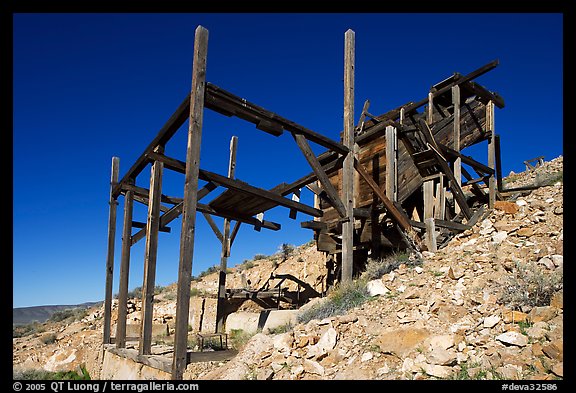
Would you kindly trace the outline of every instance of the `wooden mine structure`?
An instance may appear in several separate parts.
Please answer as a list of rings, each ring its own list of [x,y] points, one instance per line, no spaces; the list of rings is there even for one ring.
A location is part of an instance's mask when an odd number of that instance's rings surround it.
[[[377,257],[397,248],[427,249],[433,251],[453,234],[469,228],[485,212],[485,204],[492,209],[500,187],[499,140],[494,130],[494,106],[504,107],[502,98],[472,80],[498,66],[496,60],[466,75],[457,73],[433,86],[424,100],[408,103],[378,117],[369,113],[369,101],[365,102],[359,122],[354,125],[354,31],[345,32],[344,81],[344,123],[340,141],[336,141],[250,102],[206,81],[206,64],[208,31],[199,25],[195,33],[191,91],[123,177],[119,178],[119,157],[112,158],[104,314],[103,342],[125,348],[128,283],[131,246],[145,238],[144,276],[142,290],[142,318],[139,346],[139,356],[151,355],[153,305],[158,238],[159,231],[169,231],[168,224],[182,215],[172,378],[181,379],[186,368],[188,351],[187,344],[196,212],[202,213],[222,243],[218,296],[216,333],[223,332],[223,323],[230,304],[239,297],[265,298],[268,290],[270,297],[277,296],[275,290],[267,287],[258,293],[226,289],[227,258],[241,224],[277,231],[281,225],[264,219],[264,212],[277,206],[287,207],[291,219],[299,212],[314,217],[301,225],[314,231],[318,249],[327,253],[331,277],[344,282],[351,280],[368,256]],[[200,169],[200,151],[204,109],[209,109],[228,117],[234,116],[254,124],[260,130],[276,136],[289,131],[312,169],[311,173],[289,183],[282,183],[267,191],[236,179],[234,174],[237,140],[232,137],[228,174],[223,175]],[[124,208],[118,301],[118,318],[114,341],[111,336],[111,318],[117,200],[120,195],[124,195]],[[189,121],[186,160],[182,161],[164,154],[165,145],[187,119]],[[184,174],[184,197],[162,195],[162,176],[165,168]],[[488,166],[460,153],[461,149],[488,140]],[[148,205],[147,223],[135,222],[132,218],[134,201]],[[151,164],[150,185],[148,189],[136,186],[136,177]],[[314,193],[314,207],[300,202],[300,192],[305,187]],[[220,186],[226,190],[206,204],[202,200]],[[323,146],[327,151],[317,157],[313,152],[309,142]],[[225,218],[222,232],[211,217],[217,216]],[[469,173],[462,164],[471,167],[475,174]],[[283,280],[291,277],[275,277]]]

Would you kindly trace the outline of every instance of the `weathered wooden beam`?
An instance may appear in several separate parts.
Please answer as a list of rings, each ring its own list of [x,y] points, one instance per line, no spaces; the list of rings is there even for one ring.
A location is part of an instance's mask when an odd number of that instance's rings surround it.
[[[197,210],[202,213],[205,213],[218,216],[223,218],[227,218],[231,220],[239,221],[257,227],[262,227],[266,229],[275,230],[275,231],[280,229],[281,225],[277,223],[265,220],[261,221],[251,216],[247,216],[236,212],[220,209],[215,209],[208,205],[197,203]]]
[[[495,147],[495,157],[497,188],[498,192],[503,192],[502,176],[501,161],[500,137],[501,136],[496,134],[494,138]]]
[[[460,124],[461,120],[460,111],[461,100],[460,91],[460,87],[457,85],[452,87],[452,102],[454,107],[453,118],[453,148],[456,152],[460,153]],[[462,160],[461,157],[457,157],[454,162],[453,166],[454,170],[454,176],[457,182],[461,187],[461,176],[462,178],[461,164]],[[460,208],[457,204],[455,207],[455,212],[456,214],[460,212]]]
[[[398,185],[397,182],[398,160],[398,141],[396,128],[388,125],[386,128],[386,194],[391,201],[396,202],[397,198]]]
[[[205,104],[207,108],[220,112],[222,108],[229,114],[233,115],[258,125],[261,130],[271,133],[277,136],[281,134],[282,129],[292,132],[304,135],[307,139],[333,151],[343,154],[347,154],[347,148],[341,144],[325,136],[300,125],[263,108],[210,83],[207,83],[206,89]]]
[[[329,200],[341,217],[346,217],[346,208],[338,195],[338,193],[313,152],[304,136],[300,134],[292,134],[298,146],[302,152],[313,171],[316,175],[328,197]]]
[[[303,221],[305,222],[301,222],[301,228],[308,229],[319,230],[323,230],[327,229],[327,225],[325,222],[317,221]]]
[[[222,242],[221,255],[219,274],[219,280],[217,298],[216,322],[215,333],[224,332],[225,303],[226,293],[226,280],[227,262],[231,247],[230,236],[230,220],[225,218],[224,223]],[[237,150],[238,138],[234,136],[231,138],[229,150],[230,150],[228,172],[228,178],[234,178],[235,176]]]
[[[434,219],[445,219],[445,210],[446,200],[445,191],[446,189],[444,185],[444,176],[440,176],[439,181],[436,185],[435,199],[434,212]]]
[[[108,232],[106,267],[106,276],[104,309],[103,332],[103,344],[109,344],[111,336],[110,332],[113,290],[114,258],[115,239],[116,229],[116,219],[117,203],[116,198],[114,195],[114,190],[118,183],[119,173],[119,157],[112,157],[109,205]]]
[[[230,244],[229,251],[233,244],[239,229],[242,223],[241,221],[236,221],[236,222],[230,236]],[[230,254],[226,255],[229,256],[229,255]]]
[[[459,205],[467,219],[471,217],[472,212],[466,202],[466,199],[462,190],[455,178],[453,173],[444,157],[440,152],[440,148],[438,144],[435,140],[426,122],[420,119],[419,123],[420,129],[426,140],[428,146],[436,157],[438,163],[443,173],[447,176],[450,183],[450,187],[454,195],[456,201]]]
[[[495,165],[495,136],[494,103],[490,100],[486,106],[486,129],[491,131],[491,136],[488,143],[488,166],[494,171]],[[493,210],[496,198],[496,182],[495,177],[493,172],[490,176],[488,185],[489,189],[489,200],[488,207]]]
[[[490,91],[485,88],[481,85],[475,82],[469,81],[461,84],[462,87],[478,97],[480,97],[484,104],[491,101],[497,106],[501,109],[504,108],[505,104],[502,97],[496,93]]]
[[[437,97],[451,90],[452,87],[456,85],[460,85],[472,80],[488,72],[498,66],[499,62],[498,60],[495,60],[477,69],[466,75],[459,78],[448,84],[442,88],[433,92],[433,96]]]
[[[202,213],[209,225],[220,242],[223,242],[224,240],[223,234],[222,234],[217,225],[210,215],[204,212]]]
[[[443,173],[446,175],[450,183],[450,188],[453,194],[456,201],[459,205],[465,217],[468,219],[471,217],[472,213],[469,206],[467,204],[465,196],[461,188],[456,181],[452,172],[450,168],[444,158],[433,146],[429,145],[431,149],[437,157],[437,160]]]
[[[355,159],[354,166],[360,175],[383,203],[390,216],[407,234],[418,246],[420,241],[416,234],[414,232],[407,217],[398,210],[394,204],[385,194],[370,176],[364,167]]]
[[[255,187],[236,179],[230,179],[224,176],[211,172],[205,170],[199,169],[199,178],[206,181],[209,181],[224,187],[242,192],[275,202],[279,205],[289,208],[293,208],[303,213],[318,217],[323,215],[322,211],[301,203],[290,200],[277,193]],[[183,162],[166,156],[161,154],[151,153],[148,157],[164,162],[168,168],[181,172],[185,166]]]
[[[187,143],[182,221],[177,289],[176,317],[174,341],[174,350],[171,379],[181,380],[187,365],[187,352],[188,330],[190,298],[190,287],[192,275],[196,211],[198,199],[198,186],[200,163],[200,150],[202,131],[206,77],[206,63],[208,39],[208,30],[202,26],[198,26],[195,33],[191,94],[189,116],[188,143]]]
[[[425,180],[422,185],[423,189],[423,201],[424,207],[423,218],[426,219],[433,217],[434,199],[434,180]]]
[[[151,169],[149,202],[146,227],[146,241],[144,254],[144,278],[142,288],[142,309],[141,332],[139,347],[139,354],[144,355],[151,355],[152,331],[153,305],[155,286],[156,267],[158,243],[158,234],[160,226],[160,206],[162,186],[163,164],[161,161],[155,161]],[[158,147],[154,150],[160,153],[163,152],[163,147]]]
[[[149,205],[149,199],[146,195],[146,197],[139,195],[134,194],[133,199],[134,201],[147,206]],[[163,212],[168,212],[171,208],[161,204],[160,207],[160,211]]]
[[[438,143],[438,145],[445,156],[451,158],[460,158],[462,163],[464,163],[470,166],[476,170],[484,174],[488,174],[489,175],[494,173],[494,169],[491,168],[475,160],[469,156],[466,156],[461,153],[454,150],[442,144]]]
[[[476,195],[481,198],[483,198],[487,195],[483,188],[480,187],[477,183],[472,181],[473,180],[474,180],[468,171],[463,167],[461,169],[462,173],[467,180],[466,186],[467,185],[471,185],[472,187],[472,192]],[[485,176],[481,178],[486,184],[488,183],[487,176]]]
[[[428,217],[430,218],[425,218],[426,234],[425,232],[426,244],[429,252],[437,252],[436,230],[435,229],[435,219],[432,217]]]
[[[145,188],[133,185],[134,184],[122,184],[122,190],[125,191],[130,190],[134,191],[135,195],[144,197],[148,198],[149,194],[149,190]],[[174,205],[178,204],[182,202],[182,198],[174,197],[163,195],[161,195],[161,201],[167,203]]]
[[[126,328],[127,306],[127,299],[129,280],[129,275],[131,243],[131,235],[133,211],[133,201],[134,191],[127,190],[124,201],[124,216],[122,240],[122,246],[120,272],[118,299],[118,311],[115,340],[116,348],[124,348],[126,343]],[[129,180],[129,185],[135,180]]]
[[[161,216],[160,221],[160,229],[164,228],[171,222],[175,219],[179,217],[182,212],[183,206],[183,201],[169,209]],[[208,182],[203,188],[198,191],[198,200],[200,200],[210,193],[212,191],[218,187],[214,183]],[[146,233],[146,228],[142,228],[142,229],[132,236],[132,245],[136,243],[140,240],[145,237]]]
[[[464,231],[472,227],[469,225],[453,221],[438,219],[434,219],[435,225],[437,227],[446,228],[451,230],[460,231]],[[411,225],[418,228],[422,229],[426,229],[426,223],[413,220],[410,220]]]
[[[142,222],[136,221],[132,221],[132,227],[135,228],[146,228],[147,224]],[[171,233],[171,229],[170,227],[160,226],[159,228],[159,232]]]
[[[354,217],[353,213],[354,183],[354,165],[355,161],[354,152],[354,93],[355,42],[355,32],[350,29],[345,32],[344,67],[344,122],[343,141],[348,151],[345,157],[342,170],[342,202],[345,208],[344,216],[346,220],[342,225],[342,261],[341,282],[351,282],[353,275],[353,261]]]
[[[122,185],[128,182],[132,178],[136,178],[142,171],[148,163],[147,154],[152,151],[158,146],[165,145],[182,125],[186,120],[189,114],[190,96],[187,95],[176,110],[160,130],[157,135],[147,147],[142,154],[123,177],[119,184],[114,189],[113,193],[116,198],[120,194]]]

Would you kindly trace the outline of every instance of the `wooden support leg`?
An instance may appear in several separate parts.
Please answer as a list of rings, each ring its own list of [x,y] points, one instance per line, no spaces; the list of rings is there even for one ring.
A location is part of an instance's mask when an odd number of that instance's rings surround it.
[[[435,219],[432,217],[425,219],[426,231],[426,244],[429,252],[436,252],[437,250],[436,236],[435,223]]]
[[[341,282],[348,282],[352,280],[353,274],[353,248],[354,226],[353,206],[354,190],[354,84],[355,44],[355,32],[349,29],[345,32],[344,79],[344,144],[349,150],[344,161],[342,171],[343,175],[342,184],[342,201],[346,210],[346,220],[342,226],[342,265]]]
[[[104,309],[103,332],[103,343],[108,345],[111,341],[110,338],[111,318],[113,290],[114,256],[116,225],[116,218],[117,202],[113,195],[113,191],[118,182],[119,176],[119,157],[112,157],[112,163],[109,205],[108,236],[106,267],[106,275],[105,294]]]
[[[386,128],[386,195],[392,202],[397,202],[397,160],[398,156],[397,133],[396,127],[388,126]]]
[[[124,203],[124,218],[122,240],[122,248],[120,272],[119,290],[118,299],[118,312],[116,336],[116,348],[124,348],[126,341],[126,327],[127,305],[127,299],[129,279],[130,254],[132,241],[131,237],[134,195],[134,191],[128,190],[126,193]],[[134,179],[130,179],[130,184],[134,183]]]
[[[453,148],[456,152],[460,152],[460,124],[461,120],[460,109],[460,87],[457,85],[452,87],[452,102],[454,107],[453,136]],[[454,171],[454,178],[460,187],[462,183],[461,161],[462,161],[460,157],[457,157],[454,162],[453,173]],[[459,205],[455,203],[455,213],[458,214],[461,210]]]
[[[160,224],[160,210],[162,183],[163,162],[159,161],[155,161],[152,166],[151,172],[149,201],[146,228],[147,228],[145,250],[144,273],[144,279],[142,289],[142,313],[141,332],[139,350],[140,355],[147,355],[151,354],[152,329],[153,313],[153,305],[155,285],[156,264],[158,243],[158,236]],[[156,151],[162,153],[163,147],[157,147]]]
[[[486,126],[491,132],[491,134],[488,146],[488,165],[491,169],[495,169],[495,133],[494,126],[495,128],[494,119],[494,102],[490,100],[486,106]],[[489,208],[493,210],[496,198],[496,182],[494,174],[491,174],[489,178]]]
[[[227,261],[230,254],[230,220],[225,218],[224,222],[222,246],[220,266],[218,291],[216,317],[216,324],[215,333],[224,333],[224,319],[226,288],[226,281]],[[230,143],[230,154],[228,172],[228,178],[234,178],[235,174],[236,160],[237,144],[238,138],[233,136]]]
[[[177,295],[175,336],[174,341],[174,352],[171,379],[181,380],[187,365],[187,347],[190,294],[190,288],[192,273],[196,211],[198,199],[198,181],[200,162],[200,149],[202,129],[205,90],[206,62],[208,38],[208,30],[201,26],[197,27],[195,36],[189,123],[183,205]]]

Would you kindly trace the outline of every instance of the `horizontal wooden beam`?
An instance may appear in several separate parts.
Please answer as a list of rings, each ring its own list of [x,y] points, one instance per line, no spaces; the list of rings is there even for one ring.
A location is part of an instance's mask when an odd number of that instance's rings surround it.
[[[319,230],[323,230],[327,229],[327,225],[325,222],[317,221],[303,221],[305,222],[301,222],[301,228],[308,229]]]
[[[126,191],[131,190],[137,195],[144,196],[142,197],[149,198],[149,189],[148,189],[130,184],[122,184],[122,191]],[[181,203],[183,200],[183,198],[167,196],[165,195],[161,195],[161,201],[167,203],[174,205]]]
[[[270,191],[255,187],[236,179],[232,179],[215,173],[200,169],[199,172],[199,178],[203,180],[212,182],[221,186],[271,201],[288,208],[292,208],[303,213],[316,217],[320,217],[324,214],[322,211],[301,203],[285,198],[281,195]],[[150,159],[162,161],[168,169],[172,169],[181,173],[185,173],[185,162],[171,158],[159,153],[152,152],[148,155]]]
[[[461,158],[462,163],[464,163],[470,166],[476,170],[484,174],[490,175],[494,174],[495,170],[475,160],[469,156],[466,156],[459,152],[440,143],[437,144],[441,148],[442,153],[449,157],[454,158]]]
[[[133,195],[133,200],[144,205],[148,206],[149,202],[149,198],[147,196],[137,195]],[[170,210],[170,208],[164,205],[160,205],[160,209],[162,212],[166,212]]]
[[[231,212],[226,210],[220,209],[214,209],[208,205],[199,203],[197,207],[197,211],[204,213],[210,214],[248,224],[276,231],[281,229],[281,224],[264,220],[261,221],[253,217],[240,214],[236,212]]]
[[[472,80],[488,72],[498,66],[499,62],[498,60],[495,60],[477,69],[466,75],[456,79],[450,83],[439,89],[433,92],[432,93],[433,98],[441,95],[447,92],[450,92],[452,87],[456,85],[460,85]]]
[[[175,111],[161,129],[156,136],[124,176],[113,191],[114,198],[120,194],[122,185],[129,182],[127,181],[131,178],[135,179],[138,176],[148,163],[147,154],[155,149],[158,145],[165,145],[188,118],[190,102],[190,95],[187,95]]]
[[[498,94],[494,92],[488,91],[485,87],[475,82],[469,81],[461,84],[461,88],[465,89],[474,94],[482,99],[481,101],[485,104],[490,101],[494,102],[497,107],[501,109],[504,108],[505,104],[503,98]]]
[[[226,115],[234,115],[245,120],[256,124],[259,129],[277,136],[282,134],[282,130],[286,130],[295,133],[304,135],[307,139],[333,151],[346,155],[348,150],[344,145],[316,132],[315,132],[248,101],[210,83],[206,83],[205,107],[218,112],[222,112]]]
[[[163,214],[160,218],[160,227],[164,227],[182,214],[183,203],[181,202],[170,209]],[[200,200],[210,193],[212,191],[218,187],[214,184],[209,182],[203,188],[198,191],[198,200]],[[146,228],[142,228],[142,229],[132,236],[131,244],[133,245],[143,238],[146,234]]]
[[[146,227],[146,223],[137,221],[132,221],[132,227],[135,228],[144,228]],[[171,228],[169,227],[161,226],[159,229],[160,232],[164,232],[169,233],[171,232]]]
[[[464,231],[471,228],[472,226],[452,221],[439,219],[434,219],[435,223],[435,226],[459,231]],[[418,228],[422,229],[426,229],[426,225],[425,223],[413,220],[410,220],[411,225]]]

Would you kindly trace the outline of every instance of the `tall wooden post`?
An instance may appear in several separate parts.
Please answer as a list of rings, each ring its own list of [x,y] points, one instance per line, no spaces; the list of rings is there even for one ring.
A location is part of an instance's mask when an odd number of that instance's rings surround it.
[[[397,143],[397,131],[395,127],[391,126],[387,126],[386,129],[386,195],[392,202],[397,202],[397,156],[398,152]]]
[[[187,345],[190,299],[190,289],[192,274],[196,212],[198,197],[198,180],[200,164],[200,148],[202,131],[205,87],[206,83],[206,67],[208,39],[208,30],[202,26],[198,26],[195,32],[194,53],[192,73],[192,84],[190,102],[190,108],[184,191],[178,279],[173,363],[172,368],[172,379],[182,379],[187,363]]]
[[[427,117],[427,124],[431,126],[433,122],[433,93],[429,91],[428,98]]]
[[[160,211],[163,169],[164,165],[162,161],[154,161],[151,169],[150,188],[146,229],[146,237],[144,267],[144,277],[142,289],[142,316],[139,352],[142,356],[151,354],[152,327],[153,315],[153,307],[158,241],[158,237],[160,225]],[[157,153],[163,153],[164,149],[162,145],[153,150]]]
[[[343,140],[344,144],[349,150],[344,161],[342,171],[342,201],[345,206],[347,215],[342,226],[342,263],[341,282],[351,281],[353,274],[353,248],[354,226],[353,206],[354,190],[354,77],[355,55],[355,32],[349,28],[345,33],[344,76],[344,127]]]
[[[461,120],[460,111],[460,89],[458,85],[452,87],[452,102],[454,107],[453,138],[453,149],[458,152],[460,152],[460,124]],[[461,186],[461,180],[462,176],[461,167],[461,158],[457,157],[455,161],[453,170],[455,179],[459,186]],[[459,205],[455,203],[455,213],[458,214],[461,210]]]
[[[433,218],[434,204],[434,178],[431,178],[424,180],[423,185],[424,210],[423,214],[425,222],[429,218]],[[426,122],[431,128],[433,121],[433,93],[429,91],[428,98],[428,102]]]
[[[494,106],[494,102],[490,100],[486,106],[486,128],[491,132],[489,141],[488,146],[488,166],[493,169],[495,169],[495,137]],[[496,197],[496,181],[493,173],[489,178],[489,208],[494,208],[495,201]]]
[[[106,274],[105,295],[104,310],[103,333],[103,344],[110,344],[110,338],[111,318],[113,290],[114,256],[116,225],[116,218],[117,202],[113,195],[113,190],[118,183],[119,175],[119,157],[112,157],[112,163],[110,187],[109,208],[107,257],[106,260]]]
[[[124,203],[124,216],[122,240],[122,247],[120,273],[118,301],[118,313],[116,335],[116,348],[124,348],[126,341],[126,327],[127,305],[127,299],[129,279],[130,254],[132,241],[131,236],[133,211],[134,191],[129,189],[125,194]],[[129,184],[134,185],[134,179],[130,179]]]
[[[230,220],[225,217],[224,222],[222,245],[220,266],[218,291],[216,321],[216,332],[224,332],[224,323],[225,302],[226,290],[226,279],[227,261],[230,254]],[[228,172],[228,177],[232,179],[235,177],[236,159],[237,145],[238,137],[232,136],[230,143],[230,154]]]

